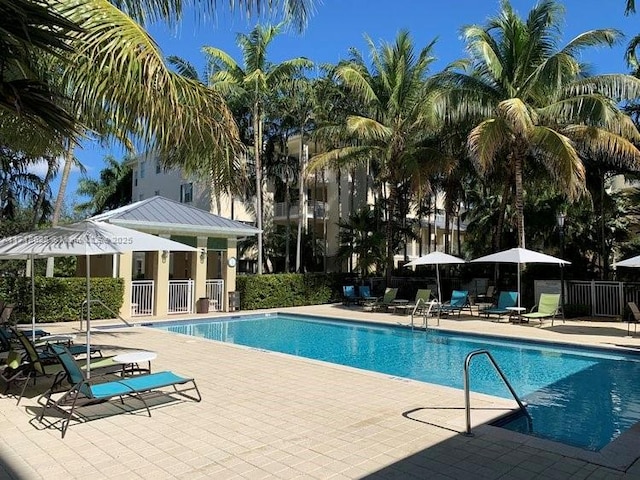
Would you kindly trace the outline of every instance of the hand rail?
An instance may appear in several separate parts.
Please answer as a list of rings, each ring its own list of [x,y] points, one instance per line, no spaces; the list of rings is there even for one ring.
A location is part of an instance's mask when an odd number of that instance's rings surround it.
[[[476,356],[483,354],[487,356],[513,397],[516,401],[520,409],[527,417],[530,431],[532,428],[531,418],[525,406],[521,401],[503,372],[498,365],[491,353],[487,350],[477,350],[467,354],[464,365],[464,388],[465,402],[466,424],[465,435],[471,435],[471,421],[470,402],[469,379],[469,368],[471,359]]]
[[[108,311],[114,315],[114,318],[118,318],[129,327],[133,326],[125,320],[120,314],[115,312],[109,308],[106,304],[99,299],[90,299],[89,302],[93,304],[94,303],[98,303]],[[88,302],[87,300],[84,300],[81,305],[80,320],[80,330],[82,330],[84,315],[85,306],[87,306]]]
[[[429,301],[429,302],[419,297],[411,314],[411,325],[412,331],[414,328],[414,317],[421,303],[425,305],[425,307],[428,302],[430,305],[429,309],[425,311],[423,306],[423,327],[426,331],[428,328],[428,316],[436,301],[435,300]],[[439,326],[439,315],[437,319]]]

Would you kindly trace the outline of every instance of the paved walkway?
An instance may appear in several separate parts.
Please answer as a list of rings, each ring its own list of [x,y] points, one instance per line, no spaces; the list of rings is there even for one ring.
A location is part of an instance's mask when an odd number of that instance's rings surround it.
[[[37,394],[48,385],[42,380],[17,407],[13,396],[0,396],[0,478],[21,479],[117,478],[314,479],[394,478],[473,479],[595,479],[640,478],[639,429],[634,429],[610,452],[592,453],[482,425],[515,406],[513,401],[472,393],[474,436],[465,437],[462,391],[335,365],[140,327],[93,332],[93,342],[109,353],[143,349],[158,352],[153,371],[168,369],[196,378],[204,400],[200,403],[160,394],[153,397],[152,419],[141,410],[115,415],[119,404],[91,407],[84,422],[73,422],[63,440],[54,417],[52,426],[33,420],[41,410]],[[625,348],[640,348],[640,338],[626,338],[626,324],[603,322],[568,322],[542,328],[492,322],[464,316],[459,320],[442,320],[439,328]],[[409,316],[362,312],[359,308],[334,305],[288,309],[297,312],[382,322],[408,324]],[[52,333],[77,333],[78,323],[47,326]]]

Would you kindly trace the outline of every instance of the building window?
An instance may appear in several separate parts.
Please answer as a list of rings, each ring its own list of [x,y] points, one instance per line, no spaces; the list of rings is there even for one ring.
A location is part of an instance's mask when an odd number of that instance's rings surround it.
[[[154,194],[155,196],[159,196],[160,194],[160,190],[155,190]]]
[[[191,203],[193,200],[193,183],[185,183],[187,184],[182,184],[180,188],[180,198],[182,203]]]
[[[156,174],[160,174],[162,169],[161,166],[160,161],[158,160],[156,160]]]
[[[146,161],[141,161],[140,164],[140,179],[142,179],[145,177],[145,173]]]
[[[138,171],[134,169],[133,173],[134,179],[134,186],[137,186],[138,184]]]

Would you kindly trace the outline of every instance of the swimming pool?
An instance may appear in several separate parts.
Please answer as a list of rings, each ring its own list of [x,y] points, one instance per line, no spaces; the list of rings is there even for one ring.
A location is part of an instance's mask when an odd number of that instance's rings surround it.
[[[466,354],[483,347],[491,352],[520,397],[527,402],[532,421],[533,431],[527,433],[594,451],[598,451],[640,420],[640,356],[593,348],[589,349],[524,341],[520,342],[494,337],[430,330],[426,333],[400,327],[335,320],[301,315],[269,314],[260,316],[250,315],[187,323],[177,322],[153,324],[155,328],[309,358],[457,388],[463,388],[463,366]],[[473,391],[509,398],[510,394],[486,358],[482,356],[474,359],[471,365],[471,387]],[[520,431],[523,423],[516,420],[503,427]]]

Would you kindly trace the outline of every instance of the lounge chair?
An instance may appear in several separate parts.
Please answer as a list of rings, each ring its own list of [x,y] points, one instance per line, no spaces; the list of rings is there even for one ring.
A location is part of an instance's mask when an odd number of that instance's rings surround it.
[[[3,304],[3,306],[0,313],[0,324],[8,324],[13,311],[15,307],[15,303],[11,303],[9,304]]]
[[[368,299],[370,300],[376,298],[372,296],[369,285],[363,285],[358,287],[358,289],[359,299],[361,303],[367,300]]]
[[[439,314],[450,314],[457,313],[459,318],[463,309],[469,309],[471,314],[471,309],[469,301],[469,296],[468,291],[464,290],[452,290],[451,300],[440,305],[439,310]]]
[[[170,371],[138,375],[95,384],[86,379],[83,372],[67,349],[61,345],[52,345],[51,347],[58,357],[72,386],[56,401],[52,401],[53,388],[45,392],[41,398],[46,398],[46,402],[38,418],[41,423],[47,408],[55,408],[66,413],[62,426],[62,437],[63,439],[76,407],[108,401],[114,398],[119,398],[123,402],[123,396],[135,397],[143,403],[150,418],[151,412],[145,400],[141,394],[167,387],[173,386],[174,392],[198,402],[201,402],[201,395],[194,379],[180,376]],[[176,386],[192,383],[193,387],[180,390]],[[197,397],[185,394],[185,391],[195,390]],[[68,412],[65,407],[69,407]]]
[[[495,291],[495,287],[491,285],[489,286],[488,286],[486,291],[485,294],[479,295],[476,296],[475,301],[476,304],[481,303],[491,303],[491,304],[495,303],[495,297],[494,299]]]
[[[355,304],[359,302],[359,298],[356,294],[355,285],[344,285],[343,288],[343,304],[346,305]]]
[[[28,338],[19,330],[13,329],[14,333],[24,349],[25,354],[23,359],[24,361],[19,368],[23,373],[22,377],[17,377],[13,379],[13,383],[23,380],[24,384],[17,401],[18,405],[23,397],[29,380],[33,379],[35,384],[38,377],[42,376],[49,377],[55,376],[54,381],[54,385],[60,384],[64,380],[63,369],[60,364],[58,356],[50,353],[45,353],[36,348],[29,338]],[[90,365],[91,371],[98,370],[104,373],[122,370],[122,364],[114,361],[113,356],[109,357],[101,357],[90,359]],[[9,390],[12,382],[6,384],[5,393]],[[86,353],[86,346],[78,346],[75,347],[84,347],[84,353]],[[85,360],[82,369],[86,368],[86,362]],[[56,345],[50,344],[49,349]]]
[[[485,315],[487,319],[491,315],[497,315],[499,320],[503,315],[508,315],[513,312],[507,308],[512,307],[516,307],[518,302],[518,292],[508,291],[504,291],[499,294],[498,302],[494,306],[483,309],[479,311],[479,314]]]
[[[553,327],[553,322],[555,318],[560,312],[560,294],[541,293],[538,304],[533,306],[530,313],[521,314],[521,320],[527,322],[531,319],[536,319],[540,321],[540,325],[542,325],[544,319],[551,318]]]
[[[384,295],[375,302],[372,306],[374,310],[382,310],[386,311],[389,307],[393,306],[398,292],[398,288],[386,288]]]
[[[630,326],[633,322],[634,326],[634,334],[638,333],[637,332],[637,325],[640,321],[640,310],[635,302],[627,302],[628,311],[628,315],[626,320],[628,324],[628,329],[627,336],[630,336]]]

